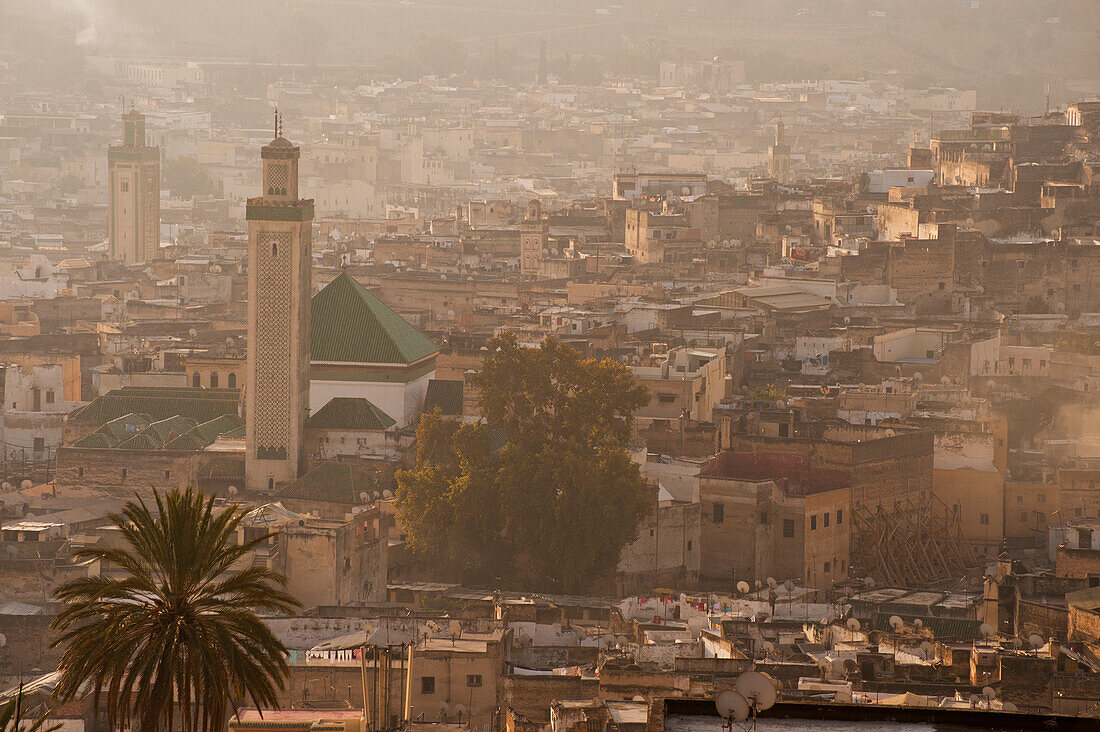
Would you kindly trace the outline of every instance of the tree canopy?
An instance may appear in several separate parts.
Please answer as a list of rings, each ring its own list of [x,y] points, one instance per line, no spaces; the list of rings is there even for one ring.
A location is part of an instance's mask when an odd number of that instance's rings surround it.
[[[58,698],[69,701],[90,681],[97,710],[104,694],[109,729],[171,730],[177,710],[185,732],[224,730],[228,715],[242,706],[277,707],[287,670],[286,649],[256,614],[257,610],[292,612],[299,604],[283,590],[284,579],[269,569],[250,565],[251,553],[267,536],[237,544],[236,531],[244,513],[234,508],[215,513],[212,500],[189,490],[155,494],[155,513],[141,500],[127,504],[121,514],[112,515],[126,547],[90,547],[74,552],[75,559],[95,561],[116,571],[72,580],[58,588],[54,595],[66,606],[51,625],[61,633],[52,645],[65,647],[59,666]]]
[[[482,422],[464,425],[436,414],[425,415],[419,424],[416,466],[397,475],[399,516],[407,532],[410,549],[452,571],[461,581],[492,582],[564,592],[584,591],[613,572],[624,546],[635,538],[638,522],[651,509],[650,490],[626,448],[635,411],[649,401],[647,391],[635,383],[628,368],[618,362],[583,359],[577,351],[550,338],[536,348],[521,347],[510,333],[490,340],[489,354],[472,382],[479,392]]]

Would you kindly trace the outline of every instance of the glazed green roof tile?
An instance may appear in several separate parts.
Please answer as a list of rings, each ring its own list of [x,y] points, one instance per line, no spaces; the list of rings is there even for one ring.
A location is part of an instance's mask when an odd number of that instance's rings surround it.
[[[108,446],[115,446],[137,434],[148,426],[150,420],[149,415],[129,413],[112,420],[99,427],[94,434],[98,434],[108,442]]]
[[[185,434],[174,438],[170,441],[164,444],[164,449],[171,450],[198,451],[209,445],[200,436],[193,434]]]
[[[907,623],[911,623],[915,620],[920,619],[924,627],[932,631],[936,638],[949,639],[962,639],[967,640],[980,637],[980,631],[981,621],[972,619],[935,616],[924,616],[911,614],[891,612],[877,612],[874,617],[872,625],[873,629],[882,632],[893,632],[888,619],[895,614]]]
[[[459,380],[449,380],[431,379],[429,383],[426,392],[423,412],[430,413],[439,407],[443,415],[461,415],[463,400],[463,382]]]
[[[243,420],[235,414],[226,414],[194,426],[187,434],[191,436],[195,436],[202,440],[205,446],[212,443],[220,436],[234,431],[244,426]]]
[[[345,271],[337,277],[313,297],[311,303],[311,360],[317,362],[403,364],[412,363],[438,352],[436,345]]]
[[[346,430],[386,430],[397,422],[368,400],[364,398],[337,397],[332,399],[320,409],[310,416],[308,426],[312,428]]]
[[[72,444],[73,447],[85,448],[102,449],[111,448],[115,447],[118,443],[109,439],[107,435],[97,431],[86,435],[76,440]]]
[[[352,505],[358,505],[362,502],[359,495],[363,491],[371,493],[380,489],[375,476],[349,463],[330,461],[321,465],[295,481],[287,485],[277,493],[279,498],[319,501]]]
[[[199,423],[206,422],[227,414],[237,414],[239,391],[235,389],[124,387],[98,397],[74,412],[71,420],[104,424],[131,414],[147,415],[150,420],[158,421],[177,416],[187,417]]]
[[[162,445],[177,437],[187,433],[197,425],[195,420],[179,415],[174,415],[165,419],[151,423],[143,433]]]
[[[136,435],[116,446],[119,449],[148,450],[158,450],[163,448],[163,442],[157,439],[157,437],[146,430],[141,433]]]

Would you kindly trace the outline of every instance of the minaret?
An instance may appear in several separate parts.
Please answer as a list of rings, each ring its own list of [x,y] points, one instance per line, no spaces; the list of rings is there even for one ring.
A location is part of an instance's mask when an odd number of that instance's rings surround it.
[[[123,144],[110,146],[108,150],[109,200],[108,217],[108,237],[111,257],[129,264],[140,264],[157,258],[159,249],[160,148],[146,145],[145,116],[139,112],[132,110],[123,115]]]
[[[247,382],[246,389],[246,488],[250,491],[269,491],[298,477],[302,460],[302,436],[308,411],[310,335],[311,235],[315,202],[298,198],[298,166],[300,150],[281,135],[281,119],[276,111],[274,140],[262,148],[263,196],[248,199],[246,217],[249,225]]]
[[[783,139],[784,126],[781,120],[776,119],[774,144],[770,145],[768,151],[769,173],[777,182],[782,184],[788,182],[790,166],[790,146],[786,144]]]
[[[520,254],[521,274],[527,276],[536,276],[548,245],[549,229],[549,222],[542,217],[541,202],[537,199],[532,199],[528,204],[526,215],[520,226],[520,237],[521,241]]]

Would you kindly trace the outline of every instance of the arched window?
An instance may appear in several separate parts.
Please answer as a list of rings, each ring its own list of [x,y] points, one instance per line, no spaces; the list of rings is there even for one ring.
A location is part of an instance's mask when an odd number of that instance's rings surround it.
[[[236,388],[236,377],[235,373],[229,373],[227,380],[227,384],[228,388]]]
[[[277,257],[278,251],[278,247],[276,242],[272,242],[271,249],[271,254],[272,258],[273,258]]]
[[[219,385],[219,376],[217,372],[212,372],[209,379],[211,388],[217,388]]]
[[[192,386],[198,388],[196,387],[201,387],[201,376],[199,372],[195,372],[192,377]]]

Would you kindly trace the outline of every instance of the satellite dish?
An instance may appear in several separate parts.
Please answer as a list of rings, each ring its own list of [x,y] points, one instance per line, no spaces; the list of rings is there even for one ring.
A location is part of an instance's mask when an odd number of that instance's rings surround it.
[[[875,582],[874,577],[866,576],[863,581],[864,586],[870,588],[875,586]]]
[[[759,712],[768,710],[775,704],[777,695],[775,683],[772,678],[762,672],[751,671],[740,674],[735,683],[736,689],[750,704],[754,711]]]
[[[228,494],[232,496],[233,496],[237,495],[238,491],[237,487],[232,485],[230,485],[227,490]]]
[[[749,584],[743,580],[737,583],[737,591],[743,594],[748,593],[751,589]]]
[[[1002,712],[1014,712],[1018,711],[1018,707],[1014,703],[1010,702],[1004,702],[1002,705]]]
[[[788,594],[789,594],[793,591],[794,583],[791,579],[787,579],[783,584]]]
[[[833,699],[834,703],[852,703],[852,696],[851,692],[844,690],[840,690],[835,693]]]
[[[382,492],[383,498],[388,500],[393,498],[394,496],[393,492],[387,489]]]
[[[988,638],[992,637],[995,633],[995,628],[988,623],[982,623],[979,630],[983,637]]]
[[[381,495],[379,491],[374,491],[373,494],[374,499],[377,500],[381,498]]]
[[[754,583],[756,589],[760,589],[762,587],[762,583],[758,578]]]
[[[33,485],[32,481],[28,479],[24,479],[20,484],[22,490],[27,490],[32,489]]]
[[[1028,641],[1033,648],[1038,648],[1042,647],[1045,643],[1043,638],[1037,634],[1031,634],[1028,639]]]
[[[369,493],[365,491],[361,491],[359,494],[360,501],[365,504],[370,503],[370,497]]]
[[[846,624],[849,629],[853,631],[857,631],[861,629],[861,624],[859,620],[855,618],[849,618]]]
[[[778,583],[774,577],[769,576],[765,579],[769,587],[774,588],[776,587]]]
[[[916,628],[920,628],[923,627],[923,622],[920,618],[916,618],[915,620],[914,618],[913,624]]]
[[[1013,645],[1016,649],[1022,648],[1024,641],[1018,637],[1016,637],[1011,640]]]
[[[646,700],[645,696],[639,695],[635,695],[632,699],[632,701],[637,702],[645,702]]]
[[[934,644],[928,641],[923,641],[920,646],[921,650],[927,655],[929,655],[933,652],[935,648]]]
[[[5,481],[0,486],[0,490],[7,492],[11,491],[13,489],[13,485],[9,482]]]
[[[195,339],[197,337],[198,333],[196,329],[195,328],[191,328],[188,332],[189,336],[191,339]]]
[[[904,621],[900,617],[896,615],[892,615],[889,619],[890,626],[896,630],[898,630],[904,626]]]
[[[761,645],[761,647],[765,654],[769,654],[775,651],[775,646],[772,642],[768,641],[764,641]]]
[[[728,721],[733,722],[741,722],[748,718],[750,707],[749,702],[739,692],[732,690],[727,690],[719,693],[715,699],[715,703],[719,716]]]
[[[462,632],[462,628],[461,623],[457,620],[452,620],[449,624],[448,628],[451,635],[453,639],[460,639]]]
[[[989,686],[983,687],[982,693],[987,699],[991,699],[995,697],[996,693],[994,689]]]
[[[4,647],[6,644],[6,637],[4,634],[0,633],[0,648]]]

